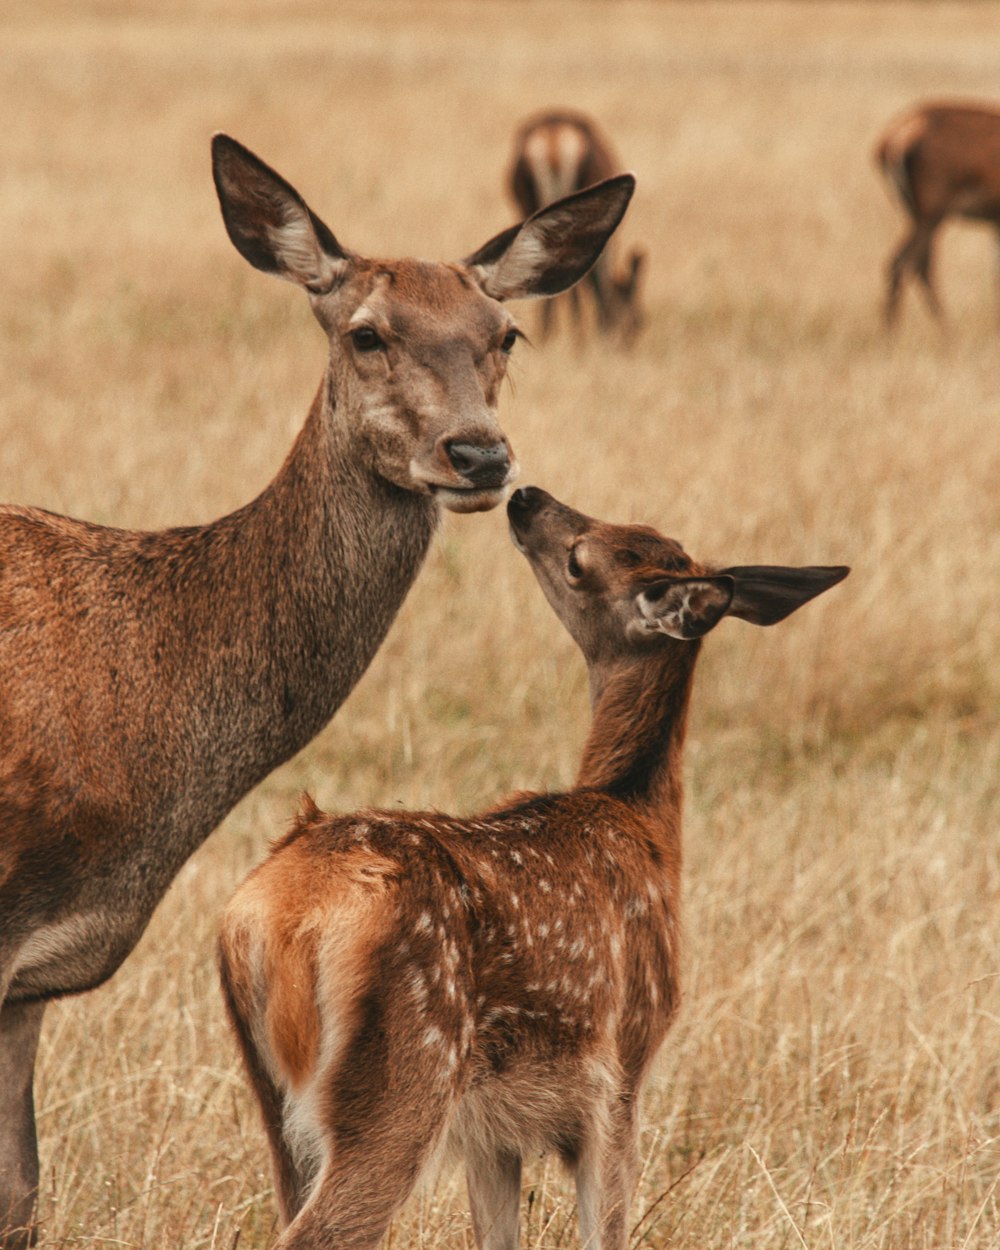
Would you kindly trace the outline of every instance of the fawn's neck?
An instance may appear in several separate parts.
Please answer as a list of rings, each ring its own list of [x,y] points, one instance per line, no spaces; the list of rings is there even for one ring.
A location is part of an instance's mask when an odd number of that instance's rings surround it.
[[[690,695],[699,643],[663,645],[654,654],[637,659],[619,660],[591,667],[592,727],[584,749],[576,786],[600,789],[672,820],[679,816],[683,798],[682,757]]]

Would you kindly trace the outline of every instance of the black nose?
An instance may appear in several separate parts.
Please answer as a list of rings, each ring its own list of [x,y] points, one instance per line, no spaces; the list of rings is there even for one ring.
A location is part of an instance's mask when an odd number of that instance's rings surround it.
[[[508,501],[507,508],[508,516],[511,521],[526,521],[541,505],[549,496],[539,488],[529,486],[516,489]]]
[[[501,487],[505,482],[510,468],[509,449],[503,441],[490,446],[482,446],[469,443],[453,442],[447,444],[446,451],[452,467],[473,486],[485,488]]]

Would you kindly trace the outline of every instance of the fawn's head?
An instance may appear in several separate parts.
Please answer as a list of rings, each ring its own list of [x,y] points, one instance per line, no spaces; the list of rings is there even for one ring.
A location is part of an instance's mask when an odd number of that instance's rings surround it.
[[[536,487],[517,489],[507,505],[513,543],[525,554],[551,606],[583,652],[589,664],[606,663],[672,644],[669,640],[689,641],[701,638],[728,614],[761,625],[774,624],[848,575],[845,566],[794,568],[771,566],[742,566],[713,571],[690,558],[678,543],[645,526],[608,524],[573,510]]]
[[[365,259],[343,247],[292,186],[240,144],[223,134],[213,139],[213,171],[225,223],[233,244],[252,265],[302,286],[330,342],[330,383],[337,406],[350,422],[350,436],[373,471],[402,489],[435,496],[445,507],[461,512],[490,509],[500,503],[519,469],[497,420],[498,393],[520,331],[502,302],[511,299],[554,295],[574,284],[591,266],[623,216],[635,184],[630,175],[623,175],[553,204],[500,234],[459,263]]]

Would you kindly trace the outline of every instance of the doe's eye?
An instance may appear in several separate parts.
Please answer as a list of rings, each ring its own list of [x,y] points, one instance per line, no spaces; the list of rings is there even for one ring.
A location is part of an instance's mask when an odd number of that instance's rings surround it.
[[[385,349],[385,344],[376,331],[369,326],[359,326],[351,332],[351,338],[355,349],[362,353],[369,353]]]
[[[583,569],[577,557],[575,548],[571,548],[568,555],[567,564],[567,571],[570,577],[576,580],[583,578],[584,573]]]
[[[505,354],[509,355],[512,351],[519,336],[517,329],[510,328],[505,335],[501,343],[501,351]]]

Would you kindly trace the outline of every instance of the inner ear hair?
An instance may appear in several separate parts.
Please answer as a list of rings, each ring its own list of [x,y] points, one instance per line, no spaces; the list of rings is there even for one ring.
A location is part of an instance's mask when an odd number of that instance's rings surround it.
[[[710,631],[728,612],[734,592],[734,580],[726,574],[695,577],[672,577],[646,585],[638,596],[638,606],[650,629],[657,629],[671,637],[684,640],[699,638]]]

